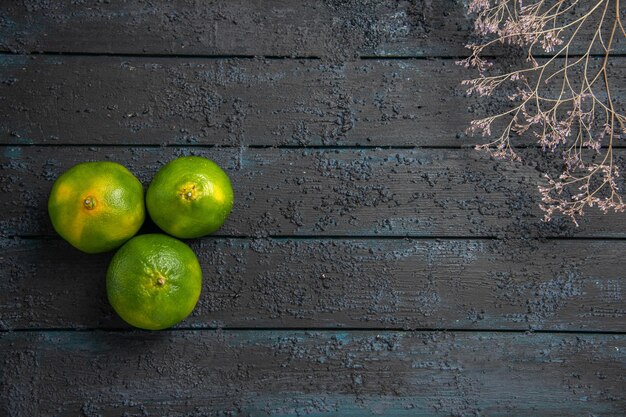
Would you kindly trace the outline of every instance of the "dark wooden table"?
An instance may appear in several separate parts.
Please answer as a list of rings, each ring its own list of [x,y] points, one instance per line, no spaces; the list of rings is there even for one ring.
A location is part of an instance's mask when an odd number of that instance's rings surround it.
[[[458,82],[471,74],[454,64],[471,32],[462,1],[181,1],[25,1],[4,2],[0,7],[0,248],[0,416],[39,416],[623,416],[626,411],[626,281],[626,214],[605,215],[591,210],[578,229],[564,219],[542,224],[536,187],[541,179],[541,157],[533,147],[520,151],[527,157],[520,163],[494,161],[470,148],[473,141],[463,133],[470,120],[488,109],[485,102],[466,97]],[[112,160],[124,164],[146,184],[164,162],[189,153],[216,160],[231,176],[237,199],[227,224],[216,235],[189,242],[200,258],[204,275],[203,293],[194,314],[173,330],[149,333],[128,328],[106,302],[104,275],[111,254],[87,255],[75,250],[53,233],[45,205],[51,184],[60,173],[83,160]],[[626,78],[626,55],[613,63]],[[622,79],[615,97],[625,98],[626,79]]]

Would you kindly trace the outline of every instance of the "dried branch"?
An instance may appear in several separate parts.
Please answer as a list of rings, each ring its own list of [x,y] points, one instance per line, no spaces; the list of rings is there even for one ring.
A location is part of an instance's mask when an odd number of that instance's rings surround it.
[[[626,116],[616,111],[616,99],[611,93],[611,79],[608,67],[615,43],[626,38],[626,31],[620,15],[620,0],[603,0],[584,2],[576,0],[537,0],[530,4],[523,4],[522,0],[471,0],[468,12],[476,17],[474,29],[483,41],[466,46],[471,50],[471,56],[457,63],[478,70],[480,76],[463,82],[469,94],[488,97],[498,90],[514,86],[516,91],[508,97],[514,106],[501,113],[471,122],[468,131],[493,138],[489,142],[478,145],[477,149],[484,150],[499,158],[520,159],[511,141],[523,134],[533,134],[544,151],[562,152],[564,163],[563,172],[556,179],[546,174],[546,185],[539,187],[543,202],[541,206],[548,222],[556,212],[569,216],[576,224],[585,207],[599,206],[605,213],[609,210],[624,211],[626,207],[617,184],[620,173],[614,161],[613,144],[626,134]],[[497,73],[494,63],[484,58],[495,47],[503,44],[523,48],[528,64],[525,68]],[[599,69],[593,65],[594,54],[601,55],[602,63]],[[583,50],[583,54],[571,52],[575,45]]]

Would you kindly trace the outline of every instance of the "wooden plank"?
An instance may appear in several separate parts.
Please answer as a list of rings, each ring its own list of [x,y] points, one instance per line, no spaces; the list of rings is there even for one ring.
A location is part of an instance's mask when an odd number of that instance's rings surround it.
[[[36,147],[1,147],[0,167],[3,171],[0,181],[0,233],[5,236],[55,235],[47,215],[47,198],[53,182],[61,173],[75,164],[91,160],[112,160],[125,164],[146,186],[156,171],[168,161],[178,156],[192,153],[213,159],[227,170],[232,179],[236,200],[233,212],[219,234],[235,236],[279,236],[284,235],[313,236],[441,236],[522,238],[553,236],[598,237],[626,237],[626,213],[604,215],[591,209],[577,229],[569,220],[559,219],[544,224],[536,187],[544,181],[541,171],[547,167],[544,157],[525,153],[525,162],[494,161],[473,150],[417,149],[406,150],[382,149],[252,149],[214,148]]]
[[[140,0],[128,0],[122,3],[89,0],[78,3],[66,0],[52,2],[42,1],[5,2],[1,9],[0,44],[3,50],[18,52],[46,52],[215,55],[317,56],[333,60],[345,60],[361,55],[390,56],[459,56],[467,53],[464,45],[470,41],[472,22],[465,15],[465,2],[461,0],[429,1],[356,1],[294,2],[286,0],[235,0],[216,2],[186,0],[145,2]],[[570,53],[582,53],[588,49],[582,40],[591,38],[594,29],[591,25],[579,31],[580,42],[574,42]],[[579,10],[587,10],[593,1],[585,0],[573,13],[579,15]],[[618,52],[624,52],[624,44],[617,43]],[[495,53],[506,54],[504,49]]]
[[[0,356],[3,366],[0,376],[0,410],[5,415],[72,416],[79,415],[191,415],[214,416],[230,415],[255,416],[445,416],[478,415],[501,416],[622,416],[626,403],[623,386],[626,367],[626,338],[622,335],[607,335],[484,333],[456,333],[249,331],[166,331],[157,333],[135,332],[38,332],[0,333]]]
[[[350,58],[360,54],[396,55],[400,54],[423,55],[458,55],[466,52],[464,47],[471,24],[464,14],[462,1],[428,2],[356,2],[293,2],[286,0],[239,0],[224,2],[184,1],[160,1],[147,3],[137,0],[130,0],[123,4],[88,1],[78,5],[66,1],[53,2],[6,3],[2,6],[3,28],[2,49],[19,52],[47,51],[64,52],[229,55],[322,56],[336,59]]]
[[[196,311],[178,327],[347,328],[506,330],[515,329],[621,331],[626,331],[626,302],[623,295],[626,241],[540,241],[510,242],[486,240],[272,239],[206,239],[190,242],[203,268],[203,291]],[[107,303],[104,277],[111,254],[93,256],[80,253],[61,240],[15,240],[4,240],[0,257],[0,327],[4,329],[128,328]]]
[[[194,59],[105,57],[46,57],[2,56],[0,62],[0,144],[161,144],[277,145],[296,145],[434,146],[445,147],[471,146],[484,140],[465,136],[464,132],[471,120],[511,107],[506,90],[494,99],[467,98],[459,82],[473,74],[448,60],[370,60],[331,66],[314,60],[288,60]],[[626,58],[618,58],[610,67],[615,97],[626,96]],[[533,138],[519,140],[521,144],[533,143]],[[595,60],[590,67],[598,67],[601,61]]]
[[[467,110],[478,102],[462,97],[459,84],[463,70],[447,61],[370,61],[342,66],[330,66],[314,61],[270,60],[210,60],[182,61],[177,59],[89,57],[38,58],[4,57],[0,62],[6,82],[0,85],[0,141],[8,143],[79,144],[169,144],[272,145],[413,145],[446,146],[472,145],[462,134],[474,115]],[[429,82],[436,75],[440,82]]]
[[[1,71],[7,82],[0,84],[0,141],[8,143],[81,144],[173,144],[268,145],[425,145],[452,146],[471,143],[458,138],[473,116],[466,109],[477,101],[464,99],[459,92],[463,69],[448,61],[370,61],[331,67],[316,61],[274,60],[191,60],[148,58],[82,57],[44,57],[4,56],[0,62]],[[440,79],[438,83],[429,82],[435,75]]]

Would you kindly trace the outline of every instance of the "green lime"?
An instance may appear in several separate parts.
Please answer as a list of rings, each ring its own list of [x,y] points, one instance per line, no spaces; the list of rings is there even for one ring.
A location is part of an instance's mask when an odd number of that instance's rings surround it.
[[[193,156],[179,158],[168,163],[156,174],[146,193],[146,202],[148,211],[153,221],[164,231],[179,238],[191,238],[200,237],[214,232],[222,226],[232,209],[234,197],[230,181],[226,173],[214,162],[205,158]]]
[[[78,164],[61,175],[54,183],[48,202],[48,212],[54,228],[65,240],[78,249],[88,253],[104,252],[117,248],[137,233],[145,218],[145,211],[143,187],[137,178],[121,164],[106,162],[90,162]]]
[[[184,243],[174,238],[161,234],[147,234],[134,237],[118,250],[111,261],[107,272],[106,283],[109,302],[122,319],[136,327],[149,330],[156,330],[168,328],[184,320],[193,310],[198,300],[201,291],[202,277],[200,265],[192,249]]]

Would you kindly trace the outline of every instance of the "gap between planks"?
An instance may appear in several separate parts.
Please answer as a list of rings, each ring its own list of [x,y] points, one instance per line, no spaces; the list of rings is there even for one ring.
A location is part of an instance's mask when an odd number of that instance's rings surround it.
[[[391,241],[395,240],[450,241],[509,241],[513,240],[526,241],[626,241],[626,237],[610,236],[605,237],[595,236],[550,236],[531,238],[516,238],[494,236],[450,235],[343,235],[249,235],[227,235],[213,234],[196,240],[256,240],[260,239],[269,240],[332,240],[363,241],[382,240]],[[60,241],[61,237],[45,235],[24,235],[16,234],[14,235],[0,236],[0,239],[16,239],[29,240]]]
[[[251,60],[255,59],[270,60],[322,60],[322,57],[314,55],[261,55],[239,54],[188,54],[148,53],[98,52],[76,51],[67,52],[48,50],[46,51],[30,51],[26,53],[15,53],[8,51],[0,51],[0,55],[37,56],[58,56],[113,57],[146,58],[187,59],[198,59],[217,60],[234,59]],[[361,55],[355,59],[359,60],[460,60],[470,57],[468,55],[391,55]],[[547,54],[535,54],[534,57],[539,59],[544,58],[553,58],[553,55]],[[482,55],[486,59],[495,59],[502,58],[502,55]],[[610,58],[626,57],[626,53],[613,53]],[[569,54],[567,58],[579,58],[587,55],[579,54]],[[605,54],[588,54],[592,58],[604,58]],[[559,55],[559,59],[565,59],[565,55]]]
[[[162,330],[158,332],[228,332],[232,333],[243,332],[275,331],[302,332],[325,332],[329,333],[340,332],[385,333],[459,333],[491,333],[514,334],[534,334],[599,335],[626,335],[626,332],[620,331],[586,330],[563,330],[499,329],[433,328],[421,328],[409,329],[400,327],[396,328],[390,327],[386,328],[358,327],[272,327],[262,326],[256,327],[218,326],[194,326],[190,327],[176,327]],[[137,333],[141,332],[154,333],[134,328],[109,328],[86,327],[82,328],[22,328],[0,329],[0,334],[5,333],[50,333],[73,332],[95,332],[118,333]]]
[[[256,145],[202,144],[139,144],[135,143],[123,144],[117,143],[113,144],[109,143],[85,144],[69,143],[70,144],[58,143],[32,143],[6,142],[0,144],[0,148],[7,147],[62,147],[91,148],[95,147],[102,148],[171,148],[182,149],[186,148],[195,149],[271,149],[312,150],[430,150],[465,150],[472,149],[477,145],[472,143],[460,145],[362,145]],[[511,146],[515,149],[542,149],[540,145],[528,145],[520,144]],[[622,149],[626,148],[626,144],[613,144],[612,149]],[[607,149],[604,145],[600,149]]]

